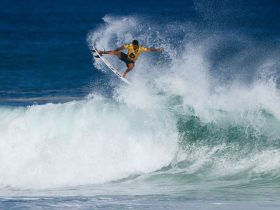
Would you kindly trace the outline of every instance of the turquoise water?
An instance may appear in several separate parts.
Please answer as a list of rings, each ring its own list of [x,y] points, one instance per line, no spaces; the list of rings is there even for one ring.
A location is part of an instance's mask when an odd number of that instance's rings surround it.
[[[280,137],[279,46],[279,3],[275,1],[222,1],[130,1],[125,6],[119,1],[83,1],[38,2],[30,1],[1,1],[0,91],[0,209],[231,209],[280,209]],[[127,75],[132,84],[128,86],[118,79],[97,59],[93,59],[90,50],[95,43],[99,49],[113,49],[136,38],[146,47],[165,47],[164,53],[143,54],[136,63],[136,68]],[[126,66],[113,57],[104,55],[122,72]]]

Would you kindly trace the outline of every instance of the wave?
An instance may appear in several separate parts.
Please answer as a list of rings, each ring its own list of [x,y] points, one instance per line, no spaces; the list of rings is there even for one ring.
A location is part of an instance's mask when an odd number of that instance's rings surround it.
[[[106,182],[126,177],[132,174],[149,172],[160,169],[163,165],[167,165],[173,157],[176,150],[176,130],[168,114],[151,112],[108,101],[99,97],[95,97],[81,102],[70,102],[63,104],[56,104],[36,105],[26,108],[1,108],[1,172],[1,185],[16,187],[37,188],[43,188],[57,186],[82,185]]]
[[[210,54],[219,49],[218,35],[212,36],[205,34],[199,36],[199,30],[191,23],[168,23],[164,30],[159,23],[134,16],[126,17],[116,17],[106,16],[103,23],[88,35],[89,46],[96,42],[99,48],[113,49],[137,37],[142,45],[155,47],[160,46],[166,49],[163,54],[145,54],[137,61],[136,68],[128,75],[133,84],[129,87],[112,78],[112,97],[97,95],[95,91],[83,100],[57,104],[51,103],[26,107],[0,107],[0,158],[0,186],[24,189],[33,188],[48,188],[106,183],[127,178],[159,183],[166,178],[176,186],[181,186],[205,184],[201,177],[213,182],[221,179],[241,182],[245,179],[250,181],[267,176],[271,181],[279,180],[280,172],[280,130],[280,114],[279,110],[280,94],[277,85],[277,61],[270,56],[262,59],[253,65],[248,65],[248,71],[252,74],[251,79],[231,75],[228,81],[223,74],[217,75],[218,69],[227,63],[231,69],[235,68],[238,74],[238,67],[244,64],[238,59],[247,52],[241,50],[228,64],[224,58],[219,64]],[[107,56],[120,69],[126,68],[118,60]],[[94,63],[95,68],[107,72],[101,63]],[[255,72],[250,71],[252,66],[256,67]]]

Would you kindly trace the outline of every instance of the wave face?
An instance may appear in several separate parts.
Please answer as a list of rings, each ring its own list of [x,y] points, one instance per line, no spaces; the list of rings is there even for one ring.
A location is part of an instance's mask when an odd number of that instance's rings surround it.
[[[128,76],[134,85],[128,87],[112,76],[110,83],[112,87],[112,97],[107,97],[96,94],[94,90],[85,100],[56,104],[35,105],[28,107],[1,107],[0,162],[1,171],[0,178],[0,186],[23,189],[44,189],[109,183],[115,181],[113,186],[141,186],[141,193],[170,193],[196,189],[220,189],[230,186],[232,190],[240,190],[244,186],[265,184],[275,189],[279,187],[280,171],[280,96],[278,85],[279,62],[276,58],[277,49],[270,49],[265,45],[257,44],[245,35],[221,33],[211,33],[188,21],[175,21],[166,23],[162,20],[151,20],[147,17],[129,16],[104,16],[103,23],[88,34],[88,42],[90,47],[96,42],[98,48],[113,49],[137,37],[144,46],[165,47],[165,52],[161,54],[154,53],[143,54],[137,62],[136,67]],[[123,70],[125,66],[114,58],[107,56],[114,65]],[[94,67],[110,74],[102,64],[97,62]],[[264,49],[259,52],[254,49]]]
[[[110,102],[99,97],[95,97],[81,102],[71,102],[64,104],[49,104],[38,106],[32,106],[27,108],[1,109],[1,161],[1,185],[22,188],[43,188],[92,184],[101,183],[119,179],[135,174],[151,172],[169,164],[173,157],[176,150],[176,131],[172,117],[157,110],[150,106],[148,110],[128,106],[122,103]]]

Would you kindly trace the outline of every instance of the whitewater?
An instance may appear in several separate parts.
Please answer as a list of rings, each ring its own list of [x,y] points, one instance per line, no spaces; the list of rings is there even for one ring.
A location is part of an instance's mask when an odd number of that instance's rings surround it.
[[[111,88],[107,95],[93,89],[86,97],[66,102],[35,104],[28,106],[12,106],[6,105],[0,107],[0,194],[12,196],[37,195],[50,196],[61,195],[70,196],[149,195],[176,196],[203,200],[201,205],[205,207],[208,200],[213,200],[214,206],[223,205],[216,200],[238,200],[279,201],[280,161],[280,96],[277,72],[279,68],[279,62],[274,55],[263,56],[253,65],[244,65],[244,59],[249,57],[251,50],[241,50],[240,54],[231,57],[229,67],[223,64],[214,66],[210,54],[222,43],[237,37],[237,45],[255,47],[253,42],[247,36],[218,34],[198,36],[197,28],[189,22],[182,23],[170,22],[165,28],[137,16],[115,16],[105,15],[101,24],[88,33],[87,40],[90,51],[95,41],[98,48],[112,49],[131,41],[136,35],[143,46],[165,47],[163,54],[143,54],[128,77],[132,84],[128,86],[120,81],[100,62],[93,60],[93,71],[100,71],[108,76],[108,84]],[[109,60],[120,69],[124,70],[125,66],[115,58],[107,56]],[[245,75],[232,72],[246,68],[255,70]]]

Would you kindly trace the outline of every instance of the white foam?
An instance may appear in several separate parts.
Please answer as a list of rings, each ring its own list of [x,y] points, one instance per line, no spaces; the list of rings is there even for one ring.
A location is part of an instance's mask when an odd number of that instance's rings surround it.
[[[170,163],[175,154],[177,137],[173,119],[167,114],[163,114],[154,109],[148,111],[123,104],[112,103],[98,97],[78,102],[71,102],[63,104],[49,104],[32,106],[26,109],[20,108],[11,109],[1,108],[1,119],[0,152],[1,156],[0,163],[0,185],[24,188],[43,188],[102,183],[126,177],[133,174],[146,173],[156,170]]]

